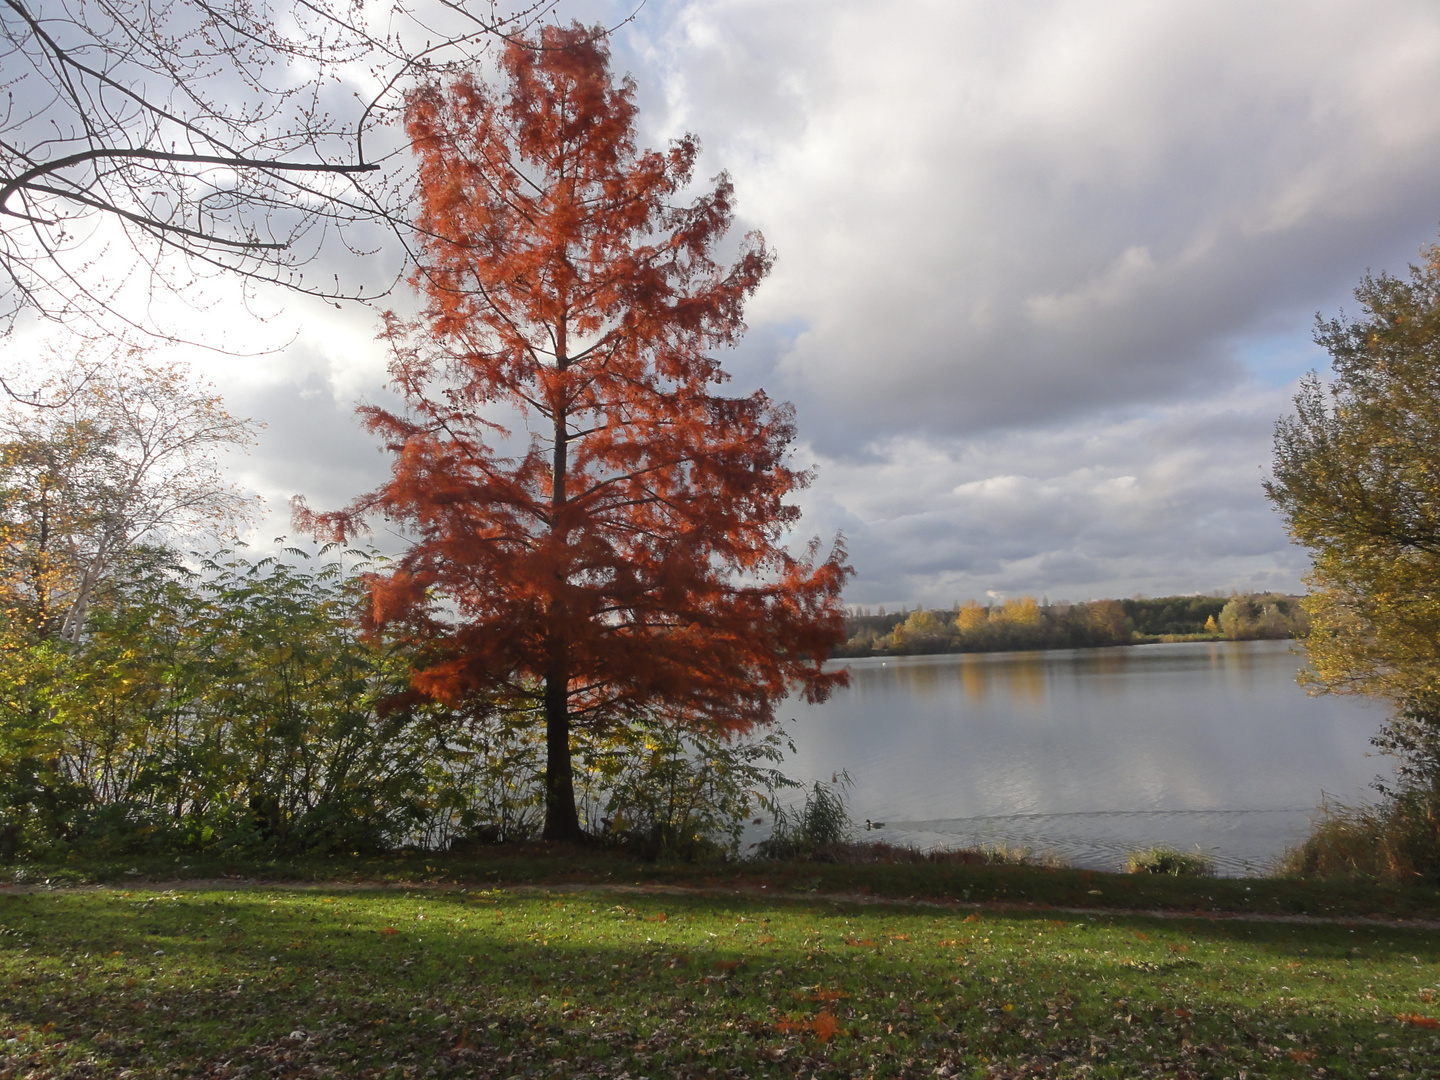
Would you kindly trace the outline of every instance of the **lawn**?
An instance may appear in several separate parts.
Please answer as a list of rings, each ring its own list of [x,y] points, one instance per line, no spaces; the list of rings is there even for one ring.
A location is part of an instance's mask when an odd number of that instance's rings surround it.
[[[1440,931],[1335,925],[846,902],[822,897],[616,891],[593,883],[513,889],[259,885],[245,887],[77,889],[0,894],[0,1077],[631,1077],[791,1076],[1396,1077],[1440,1075]]]

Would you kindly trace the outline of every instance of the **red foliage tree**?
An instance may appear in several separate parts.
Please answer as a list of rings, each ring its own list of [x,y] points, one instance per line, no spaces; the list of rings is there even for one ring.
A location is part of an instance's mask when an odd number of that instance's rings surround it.
[[[391,480],[340,513],[315,515],[296,503],[301,526],[342,537],[375,512],[405,525],[415,541],[391,571],[372,580],[373,621],[408,626],[433,642],[433,661],[415,674],[416,689],[445,701],[484,691],[543,707],[547,745],[545,839],[580,838],[572,776],[572,731],[658,718],[690,728],[743,732],[772,720],[775,703],[793,686],[818,700],[845,677],[820,666],[844,632],[839,592],[849,572],[841,542],[823,559],[815,542],[798,558],[784,546],[799,511],[784,500],[810,478],[785,463],[794,432],[791,409],[764,396],[724,397],[713,390],[728,377],[710,353],[743,333],[743,304],[770,269],[772,258],[758,233],[746,236],[737,262],[726,269],[712,253],[732,222],[732,186],[727,176],[687,207],[670,202],[689,183],[699,144],[689,135],[662,152],[636,150],[633,82],[612,80],[602,37],[577,25],[510,44],[503,57],[503,94],[468,76],[414,93],[406,119],[419,164],[419,267],[412,280],[427,302],[418,323],[387,318],[394,383],[407,402],[405,415],[370,407],[361,414],[395,455]]]

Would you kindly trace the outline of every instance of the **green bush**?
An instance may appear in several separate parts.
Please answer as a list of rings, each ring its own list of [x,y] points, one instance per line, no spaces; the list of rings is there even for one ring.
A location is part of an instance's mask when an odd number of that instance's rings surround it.
[[[1160,874],[1172,876],[1213,876],[1215,869],[1210,859],[1198,852],[1184,852],[1165,846],[1157,846],[1134,852],[1129,855],[1124,866],[1125,873],[1134,874]]]
[[[533,839],[543,818],[544,741],[531,705],[476,699],[449,708],[415,694],[409,685],[413,647],[401,639],[361,633],[357,617],[368,556],[327,547],[314,554],[289,548],[284,561],[218,553],[191,570],[161,559],[141,573],[118,578],[92,612],[83,641],[70,645],[50,640],[0,641],[0,859],[78,851],[116,855],[163,850],[378,851],[406,846],[433,850]],[[753,740],[677,731],[658,716],[577,738],[576,781],[587,830],[650,858],[735,857],[745,821],[757,810],[773,811],[778,790],[797,786],[775,768],[791,744],[778,732]],[[812,833],[824,817],[824,803],[810,812]]]
[[[778,791],[799,786],[775,767],[794,746],[781,732],[773,731],[758,739],[733,739],[720,734],[682,733],[657,718],[609,735],[603,747],[583,749],[580,761],[588,827],[649,859],[670,858],[685,860],[738,857],[743,825],[755,810],[776,811]],[[603,805],[603,816],[589,807]]]

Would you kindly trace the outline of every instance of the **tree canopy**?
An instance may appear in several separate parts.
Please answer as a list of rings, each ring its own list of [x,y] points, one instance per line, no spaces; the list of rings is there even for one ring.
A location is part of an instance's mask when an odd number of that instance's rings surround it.
[[[1306,606],[1314,622],[1307,649],[1317,684],[1328,690],[1372,694],[1408,707],[1440,708],[1440,442],[1440,248],[1430,246],[1406,278],[1366,275],[1355,292],[1362,315],[1320,322],[1315,338],[1331,355],[1335,378],[1327,386],[1312,374],[1295,397],[1295,415],[1280,420],[1276,430],[1273,479],[1265,486],[1297,542],[1310,549],[1314,562]]]
[[[231,416],[211,387],[193,381],[182,366],[150,364],[141,354],[129,354],[105,363],[78,363],[38,386],[42,394],[58,403],[46,409],[11,401],[0,404],[0,600],[9,630],[73,643],[80,638],[94,594],[116,571],[182,535],[225,531],[244,518],[251,501],[223,478],[219,461],[224,452],[252,443],[258,424]]]
[[[391,480],[338,514],[313,514],[297,503],[297,522],[325,534],[347,536],[377,513],[404,525],[414,542],[391,570],[372,579],[374,623],[406,627],[432,645],[416,676],[416,687],[444,701],[483,691],[542,712],[547,734],[545,837],[572,840],[581,835],[571,780],[572,733],[647,721],[704,731],[742,732],[772,720],[775,703],[794,685],[819,699],[845,677],[821,666],[844,632],[839,592],[849,572],[842,547],[789,551],[799,512],[787,499],[810,480],[787,457],[794,435],[792,411],[760,392],[734,397],[715,392],[727,377],[713,354],[743,333],[743,306],[770,268],[772,257],[758,233],[745,236],[733,266],[720,263],[715,250],[732,223],[734,191],[726,175],[687,205],[675,205],[691,181],[699,146],[689,135],[660,152],[636,148],[634,85],[610,76],[608,51],[598,33],[576,25],[507,44],[499,90],[470,75],[425,86],[408,99],[407,128],[419,158],[418,267],[412,279],[426,303],[418,322],[388,319],[392,374],[407,410],[363,409],[365,422],[395,454]]]

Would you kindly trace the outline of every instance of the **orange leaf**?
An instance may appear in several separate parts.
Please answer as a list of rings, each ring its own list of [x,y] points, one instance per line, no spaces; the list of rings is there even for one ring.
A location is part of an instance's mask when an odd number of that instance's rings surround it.
[[[1288,1057],[1293,1061],[1300,1063],[1307,1063],[1316,1059],[1317,1053],[1313,1051],[1297,1049],[1289,1052]]]
[[[1401,1022],[1412,1026],[1430,1029],[1440,1029],[1440,1020],[1418,1014],[1398,1014],[1396,1018]]]
[[[828,1041],[840,1031],[838,1020],[826,1010],[820,1013],[812,1023],[812,1029],[818,1039],[823,1042]]]
[[[841,1031],[837,1019],[827,1010],[822,1010],[816,1017],[799,1019],[787,1018],[776,1023],[777,1030],[783,1033],[798,1032],[812,1032],[821,1042],[827,1042]]]
[[[663,922],[668,920],[668,914],[664,912],[660,912],[654,915],[646,917],[645,921],[654,922]]]
[[[399,932],[394,926],[387,926],[380,931],[382,935],[389,936],[398,934]]]

